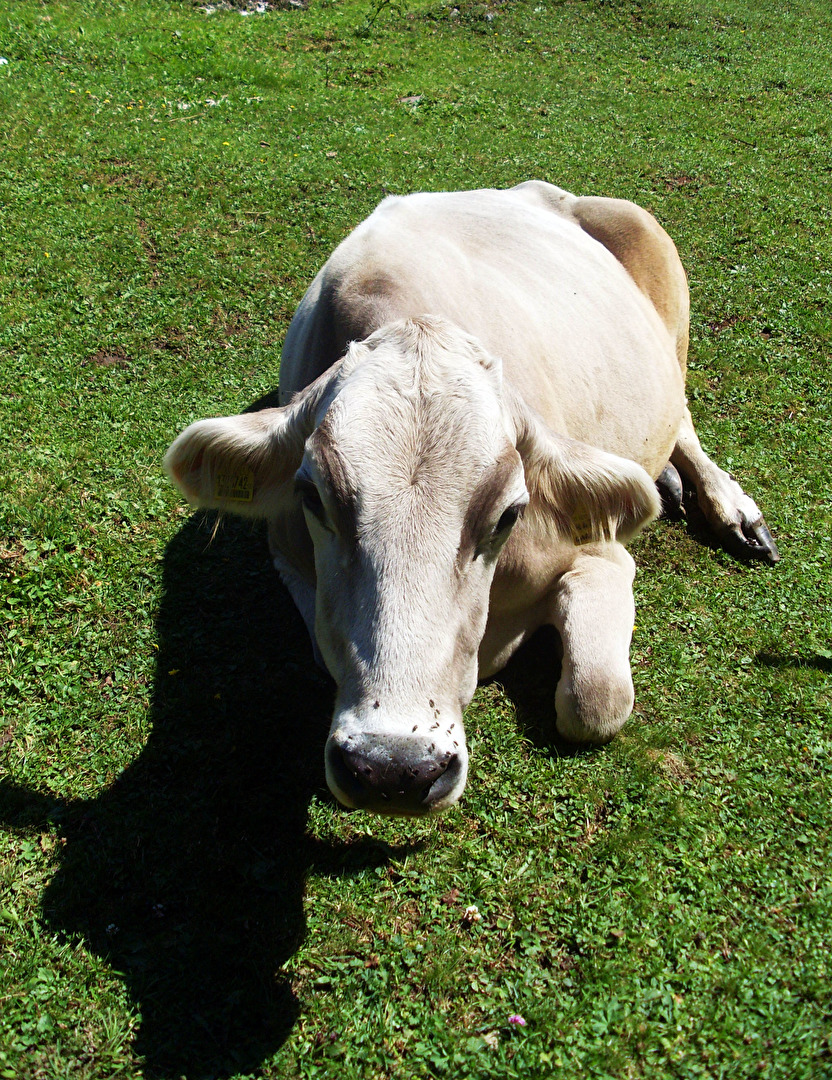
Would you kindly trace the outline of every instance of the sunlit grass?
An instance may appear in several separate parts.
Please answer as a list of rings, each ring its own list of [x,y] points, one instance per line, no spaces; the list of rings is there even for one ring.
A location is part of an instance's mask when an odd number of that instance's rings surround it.
[[[756,1077],[810,1080],[829,1073],[830,672],[832,668],[830,451],[830,17],[827,5],[807,1],[782,10],[735,0],[604,2],[319,3],[257,15],[157,0],[124,4],[19,0],[0,9],[0,104],[4,140],[0,177],[0,570],[2,574],[0,938],[0,1077],[306,1077]],[[281,338],[306,285],[337,242],[389,192],[509,185],[537,175],[575,191],[632,198],[654,211],[679,245],[693,291],[690,402],[704,445],[760,501],[785,556],[775,570],[740,566],[702,542],[696,523],[660,522],[635,542],[637,621],[632,653],[637,697],[633,720],[606,750],[558,758],[540,734],[553,687],[547,643],[497,683],[481,688],[466,717],[473,771],[462,805],[443,819],[413,823],[340,813],[325,793],[321,752],[332,690],[314,668],[302,625],[271,569],[261,528],[193,519],[160,472],[162,452],[192,418],[239,411],[277,385]]]

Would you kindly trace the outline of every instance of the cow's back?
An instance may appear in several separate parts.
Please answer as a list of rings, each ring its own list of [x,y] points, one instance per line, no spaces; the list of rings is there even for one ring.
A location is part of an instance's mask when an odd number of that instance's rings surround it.
[[[281,371],[281,398],[285,401],[339,358],[349,340],[361,340],[391,320],[427,314],[442,315],[479,339],[490,352],[503,360],[504,376],[553,429],[638,461],[656,476],[669,456],[684,406],[683,375],[676,356],[676,343],[655,307],[615,256],[577,223],[572,209],[582,201],[552,186],[535,182],[515,189],[425,194],[386,199],[335,251],[304,297],[287,334]]]

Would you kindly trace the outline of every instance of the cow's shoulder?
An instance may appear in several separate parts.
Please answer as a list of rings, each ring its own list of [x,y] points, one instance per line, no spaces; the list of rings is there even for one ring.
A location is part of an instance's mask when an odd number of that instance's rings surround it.
[[[642,292],[649,298],[677,345],[677,353],[684,370],[687,350],[689,310],[689,297],[686,275],[674,243],[651,213],[629,200],[590,196],[580,197],[542,181],[528,181],[512,189],[525,198],[573,222],[609,250],[628,272]]]

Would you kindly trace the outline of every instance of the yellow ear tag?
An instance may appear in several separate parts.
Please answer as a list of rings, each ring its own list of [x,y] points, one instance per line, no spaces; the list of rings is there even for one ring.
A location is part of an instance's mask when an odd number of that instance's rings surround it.
[[[232,472],[220,472],[215,475],[214,498],[220,500],[228,500],[248,502],[252,501],[254,488],[254,471],[243,467]]]
[[[592,520],[590,515],[585,505],[578,502],[573,512],[570,521],[570,526],[573,543],[578,546],[590,543],[595,539]]]

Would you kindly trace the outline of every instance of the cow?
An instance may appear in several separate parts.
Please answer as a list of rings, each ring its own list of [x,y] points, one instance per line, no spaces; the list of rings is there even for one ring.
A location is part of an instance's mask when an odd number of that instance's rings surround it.
[[[575,744],[603,744],[621,728],[634,706],[629,650],[634,620],[634,562],[624,545],[661,511],[656,479],[673,502],[688,480],[709,523],[730,552],[774,563],[780,554],[755,502],[703,452],[684,398],[690,305],[686,277],[674,244],[652,215],[629,201],[573,195],[546,182],[530,181],[509,189],[414,194],[387,198],[336,249],[303,296],[286,335],[280,371],[278,408],[194,422],[172,443],[165,460],[169,475],[193,505],[265,519],[271,555],[309,630],[315,654],[338,686],[325,755],[327,783],[341,805],[389,814],[420,815],[446,810],[459,799],[469,767],[462,715],[480,679],[495,674],[541,625],[555,626],[563,650],[554,706],[557,733]]]

